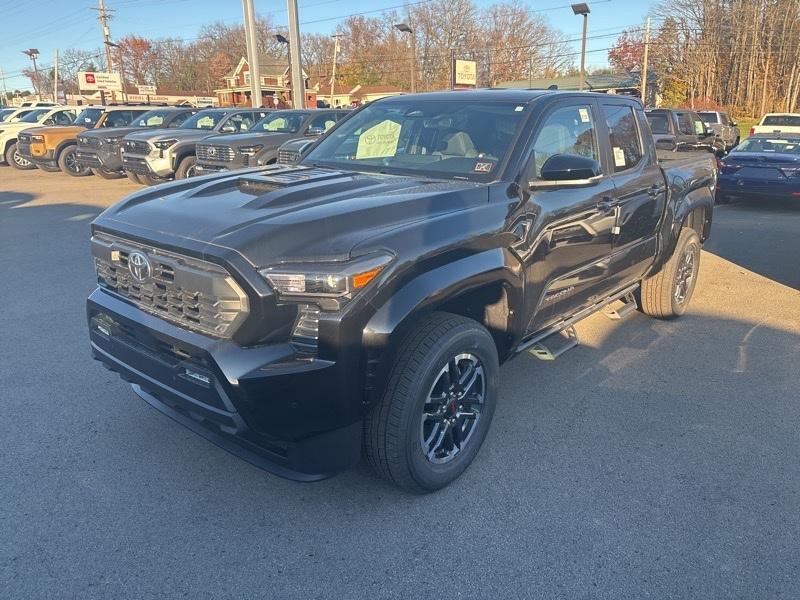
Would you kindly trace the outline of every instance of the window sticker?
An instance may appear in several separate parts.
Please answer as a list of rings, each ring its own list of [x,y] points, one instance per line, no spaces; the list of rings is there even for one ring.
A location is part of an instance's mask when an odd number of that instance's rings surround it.
[[[490,162],[476,162],[474,169],[475,172],[484,173],[489,173],[493,169],[494,163]]]
[[[624,152],[622,148],[617,147],[613,147],[614,161],[616,167],[621,167],[626,165],[626,161]]]
[[[356,153],[356,159],[375,158],[391,157],[395,156],[401,131],[401,124],[387,119],[373,126],[366,130],[359,136],[358,145]]]
[[[580,108],[579,111],[580,118],[582,123],[588,123],[590,122],[590,118],[588,109],[584,108]]]
[[[705,130],[705,126],[703,122],[699,121],[694,121],[695,131],[696,135],[700,135],[704,134]]]

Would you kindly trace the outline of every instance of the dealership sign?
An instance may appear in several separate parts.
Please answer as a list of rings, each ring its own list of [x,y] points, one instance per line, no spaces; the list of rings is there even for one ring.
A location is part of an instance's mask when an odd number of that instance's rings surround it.
[[[149,85],[137,84],[137,87],[140,95],[157,95],[157,88],[153,85]]]
[[[118,73],[94,72],[78,72],[79,89],[90,91],[122,91],[121,78]]]
[[[475,86],[477,82],[477,69],[475,61],[463,60],[455,60],[455,85],[468,85]]]

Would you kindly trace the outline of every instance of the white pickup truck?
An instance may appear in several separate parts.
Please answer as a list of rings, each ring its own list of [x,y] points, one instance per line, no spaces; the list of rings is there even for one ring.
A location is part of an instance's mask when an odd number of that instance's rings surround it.
[[[26,109],[26,113],[17,120],[9,119],[9,122],[3,122],[0,126],[0,164],[4,161],[9,165],[21,170],[27,170],[36,168],[34,164],[17,153],[17,137],[20,132],[27,129],[55,125],[70,125],[76,117],[77,112],[76,107],[60,106],[43,106],[31,109]]]
[[[750,129],[750,135],[776,133],[796,133],[800,134],[800,114],[794,113],[767,113],[762,117],[761,121]]]

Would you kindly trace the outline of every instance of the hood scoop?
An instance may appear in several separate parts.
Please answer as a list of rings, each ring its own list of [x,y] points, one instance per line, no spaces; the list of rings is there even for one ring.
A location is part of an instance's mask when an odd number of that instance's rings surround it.
[[[329,170],[305,167],[275,167],[270,170],[255,174],[238,177],[238,187],[240,192],[256,195],[262,195],[268,192],[295,185],[314,183],[325,180],[337,178],[348,175],[340,171]]]

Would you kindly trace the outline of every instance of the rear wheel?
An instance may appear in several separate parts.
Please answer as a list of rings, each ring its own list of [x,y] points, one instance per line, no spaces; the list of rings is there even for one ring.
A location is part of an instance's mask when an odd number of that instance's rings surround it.
[[[685,226],[680,235],[674,251],[670,258],[663,266],[660,272],[642,282],[640,293],[640,305],[643,312],[651,316],[664,319],[677,317],[684,313],[689,303],[696,285],[699,269],[701,244],[697,232]]]
[[[37,167],[30,161],[21,156],[17,151],[17,143],[12,143],[7,148],[4,155],[5,160],[8,165],[20,170],[31,170]]]
[[[145,183],[140,179],[140,176],[136,173],[130,171],[126,171],[125,174],[129,180],[137,184],[142,185]]]
[[[196,156],[187,156],[180,161],[176,170],[175,175],[175,179],[185,179],[196,175]]]
[[[61,172],[61,170],[57,165],[39,164],[35,166],[39,169],[46,172],[53,173]]]
[[[62,150],[58,158],[58,165],[62,172],[75,177],[87,176],[91,174],[91,168],[80,166],[77,161],[77,150],[76,146],[69,146]]]
[[[121,179],[125,177],[125,173],[120,173],[116,171],[112,171],[101,167],[102,168],[91,168],[91,171],[94,175],[108,180]]]
[[[447,485],[460,476],[477,454],[490,426],[497,398],[498,356],[494,341],[486,329],[473,320],[447,313],[433,313],[424,317],[404,337],[399,346],[384,395],[367,415],[364,428],[364,451],[366,458],[377,473],[407,490],[419,493],[434,491]]]

